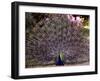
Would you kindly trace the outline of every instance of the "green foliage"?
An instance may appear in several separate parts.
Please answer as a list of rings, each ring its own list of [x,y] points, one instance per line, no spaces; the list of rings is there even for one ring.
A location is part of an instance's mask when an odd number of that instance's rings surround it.
[[[82,31],[83,36],[85,37],[89,37],[89,29],[85,28],[83,28]]]

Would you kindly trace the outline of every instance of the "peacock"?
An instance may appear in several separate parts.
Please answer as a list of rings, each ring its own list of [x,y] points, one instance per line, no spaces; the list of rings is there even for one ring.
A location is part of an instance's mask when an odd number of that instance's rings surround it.
[[[27,12],[25,13],[26,25],[26,30],[25,37],[26,35],[25,46],[25,62],[26,68],[30,67],[43,66],[47,66],[64,65],[71,64],[71,65],[76,64],[85,63],[83,62],[89,63],[89,36],[88,39],[83,35],[82,31],[84,28],[81,20],[80,17],[74,18],[74,16],[69,14],[60,14],[52,13],[54,14],[46,13],[35,13]]]
[[[57,66],[62,65],[64,65],[64,57],[63,53],[60,53],[56,59],[56,64]]]

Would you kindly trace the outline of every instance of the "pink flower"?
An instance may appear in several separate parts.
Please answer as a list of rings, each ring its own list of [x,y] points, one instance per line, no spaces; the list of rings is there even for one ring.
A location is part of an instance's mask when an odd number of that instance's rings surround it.
[[[74,17],[74,16],[69,14],[68,16],[67,14],[67,17],[70,22],[68,22],[72,25],[70,26],[77,27],[82,27],[82,22],[83,20],[79,17],[81,16],[78,16]]]
[[[76,21],[80,22],[81,20],[81,19],[78,15],[76,18]]]
[[[74,22],[75,21],[75,17],[72,16],[71,22],[72,20]]]

